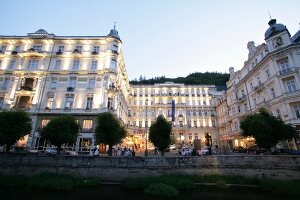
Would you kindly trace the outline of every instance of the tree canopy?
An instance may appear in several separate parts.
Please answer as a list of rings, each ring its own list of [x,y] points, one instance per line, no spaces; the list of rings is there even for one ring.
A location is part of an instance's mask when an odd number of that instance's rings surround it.
[[[268,149],[275,146],[280,140],[287,140],[291,139],[297,135],[296,129],[290,124],[285,124],[282,120],[275,117],[264,110],[260,110],[259,113],[254,113],[256,114],[249,115],[243,120],[241,122],[242,135],[247,137],[248,136],[254,137],[258,146]]]
[[[95,131],[95,138],[97,143],[100,144],[100,143],[104,144],[109,145],[109,150],[107,155],[112,156],[112,146],[121,143],[124,138],[125,138],[127,134],[126,129],[125,127],[121,125],[120,121],[118,120],[116,116],[111,113],[107,112],[98,115],[97,120],[97,125]]]
[[[62,144],[66,144],[68,143],[69,145],[74,144],[79,132],[79,126],[76,122],[75,118],[69,115],[63,115],[65,116],[61,116],[53,118],[46,126],[42,128],[41,132],[41,136],[45,139],[49,141],[52,145],[54,145],[59,148],[58,149],[58,153],[60,152]]]
[[[22,111],[1,111],[0,114],[0,126],[1,124],[0,133],[0,145],[6,145],[6,151],[8,152],[11,146],[16,143],[19,139],[22,139],[25,135],[30,134],[32,127],[32,121],[28,114],[26,112]]]
[[[172,127],[171,123],[166,120],[162,115],[159,115],[154,123],[150,126],[149,135],[149,139],[154,145],[154,146],[158,148],[158,149],[161,153],[161,155],[164,155],[164,150],[168,148],[171,142],[171,139]]]
[[[147,77],[140,76],[139,80],[136,79],[131,81],[130,80],[130,84],[136,85],[141,84],[148,85],[152,85],[156,83],[163,83],[167,82],[182,83],[189,85],[194,85],[201,84],[208,85],[225,86],[227,81],[229,80],[229,74],[216,72],[207,72],[203,73],[199,72],[194,72],[196,73],[192,73],[185,77],[169,78],[167,78],[164,76],[147,79],[145,78]]]

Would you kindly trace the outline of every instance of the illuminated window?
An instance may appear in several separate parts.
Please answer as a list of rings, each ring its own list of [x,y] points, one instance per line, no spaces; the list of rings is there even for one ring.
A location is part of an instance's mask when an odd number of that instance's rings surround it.
[[[46,126],[46,125],[51,121],[47,119],[43,119],[41,122],[41,126],[42,128]]]
[[[52,108],[54,99],[53,97],[48,97],[46,107],[51,108]]]
[[[83,129],[92,129],[93,125],[93,120],[83,120]]]

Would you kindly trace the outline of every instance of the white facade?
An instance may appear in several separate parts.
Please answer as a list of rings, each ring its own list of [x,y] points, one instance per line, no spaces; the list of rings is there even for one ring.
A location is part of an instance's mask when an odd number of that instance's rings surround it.
[[[300,77],[299,73],[300,61],[300,55],[299,32],[292,37],[287,29],[284,25],[276,23],[276,19],[269,22],[270,27],[265,34],[266,44],[255,46],[253,41],[249,42],[247,46],[249,51],[248,59],[241,70],[235,72],[231,66],[230,70],[230,79],[227,83],[227,89],[226,100],[220,101],[217,106],[217,110],[227,109],[227,116],[219,119],[218,123],[223,125],[219,127],[220,140],[223,141],[223,145],[232,147],[241,146],[246,146],[253,142],[253,138],[244,138],[240,136],[240,120],[246,115],[258,111],[259,108],[263,107],[270,111],[275,116],[281,118],[284,122],[293,124],[299,131],[300,127]],[[291,148],[296,148],[294,141],[287,145]]]

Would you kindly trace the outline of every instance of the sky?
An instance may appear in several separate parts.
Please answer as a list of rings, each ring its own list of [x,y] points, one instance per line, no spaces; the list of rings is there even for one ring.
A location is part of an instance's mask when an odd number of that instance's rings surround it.
[[[214,0],[115,0],[111,1],[105,0],[0,0],[1,16],[0,35],[25,35],[41,28],[57,35],[107,35],[113,27],[114,21],[118,22],[116,26],[123,43],[123,53],[128,74],[130,80],[137,78],[142,75],[148,78],[159,76],[173,77],[185,76],[194,72],[204,72],[209,71],[228,72],[229,67],[233,66],[237,70],[242,68],[248,54],[247,45],[248,41],[254,41],[257,45],[264,42],[264,32],[268,29],[269,12],[272,18],[276,18],[278,23],[285,24],[293,36],[300,28],[300,0],[294,0]]]

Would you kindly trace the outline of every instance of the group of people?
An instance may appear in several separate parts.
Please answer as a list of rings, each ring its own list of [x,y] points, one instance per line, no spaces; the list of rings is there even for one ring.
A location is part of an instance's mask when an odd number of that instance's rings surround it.
[[[125,147],[118,147],[118,149],[117,150],[113,149],[113,155],[118,156],[135,156],[135,152],[134,149]],[[97,147],[93,147],[95,148],[91,149],[89,155],[92,156],[99,156],[100,153],[98,148]]]
[[[135,156],[135,152],[134,149],[125,147],[117,147],[119,148],[115,151],[115,155],[118,156]]]

